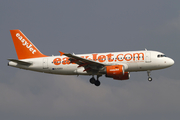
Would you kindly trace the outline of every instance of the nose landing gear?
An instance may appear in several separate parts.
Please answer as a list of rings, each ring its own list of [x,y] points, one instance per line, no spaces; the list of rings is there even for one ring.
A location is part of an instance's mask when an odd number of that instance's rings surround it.
[[[151,82],[152,80],[151,76],[150,78],[150,72],[152,71],[148,70],[147,73],[148,77],[148,81]]]
[[[89,81],[90,83],[95,85],[96,86],[100,86],[101,82],[100,84],[99,77],[103,75],[97,75],[97,81],[94,77],[94,75]]]
[[[152,78],[150,77],[148,77],[148,81],[151,82],[152,80]]]

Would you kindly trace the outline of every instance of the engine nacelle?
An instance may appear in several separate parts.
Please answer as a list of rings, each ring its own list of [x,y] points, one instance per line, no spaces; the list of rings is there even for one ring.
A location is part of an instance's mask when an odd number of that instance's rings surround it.
[[[106,66],[106,75],[109,76],[114,77],[112,76],[117,77],[125,75],[124,74],[124,66],[122,65],[113,65],[111,66]]]
[[[106,77],[108,77],[112,78],[116,80],[126,80],[130,78],[130,76],[129,72],[125,72],[124,70],[124,66],[122,65],[114,65],[110,66],[106,66]]]
[[[129,72],[125,72],[123,76],[119,77],[113,77],[113,79],[118,80],[128,80],[130,77],[130,73]]]

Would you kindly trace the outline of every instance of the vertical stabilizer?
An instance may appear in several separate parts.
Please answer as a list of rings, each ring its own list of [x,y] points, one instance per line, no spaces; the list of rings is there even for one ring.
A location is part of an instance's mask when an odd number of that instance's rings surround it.
[[[41,53],[25,35],[19,30],[10,30],[11,36],[12,36],[12,40],[13,40],[17,55],[19,60],[24,59],[34,58],[43,57],[47,57],[47,56]]]

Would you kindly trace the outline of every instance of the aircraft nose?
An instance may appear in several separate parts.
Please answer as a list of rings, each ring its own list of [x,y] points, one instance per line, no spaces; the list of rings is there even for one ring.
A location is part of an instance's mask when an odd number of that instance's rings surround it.
[[[169,58],[168,62],[169,66],[171,66],[175,63],[173,59]]]

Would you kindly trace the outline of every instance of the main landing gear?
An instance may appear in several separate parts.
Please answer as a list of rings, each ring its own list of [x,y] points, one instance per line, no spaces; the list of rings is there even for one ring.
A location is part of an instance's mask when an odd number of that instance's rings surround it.
[[[97,81],[94,77],[94,76],[89,80],[91,84],[94,84],[96,86],[100,86],[101,82],[100,84],[99,77],[103,75],[97,75]]]
[[[148,77],[148,81],[151,82],[152,80],[151,76],[150,78],[150,72],[152,72],[148,70],[147,73]]]

